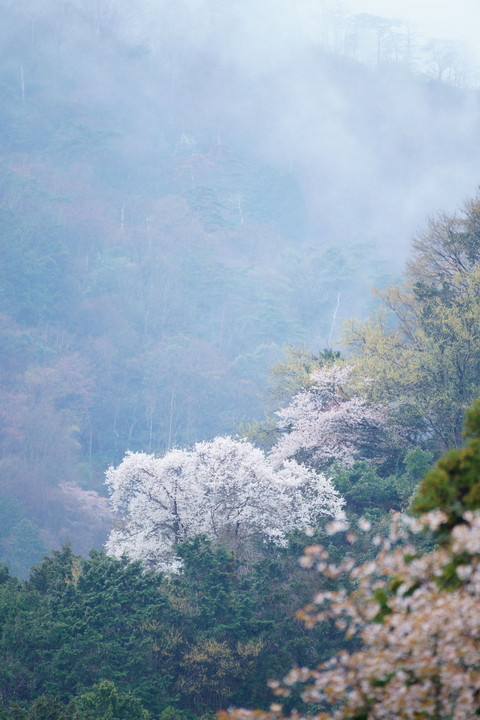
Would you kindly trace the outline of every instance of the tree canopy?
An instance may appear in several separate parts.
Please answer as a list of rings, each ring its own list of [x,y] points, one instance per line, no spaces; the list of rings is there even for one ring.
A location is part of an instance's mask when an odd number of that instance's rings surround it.
[[[340,563],[331,562],[328,550],[320,545],[307,546],[302,562],[305,567],[315,567],[325,579],[335,578],[335,589],[321,589],[310,604],[296,614],[310,628],[332,619],[349,639],[357,639],[357,648],[340,650],[331,659],[312,668],[295,666],[281,681],[271,681],[270,686],[279,698],[289,698],[294,689],[302,688],[302,699],[310,704],[309,716],[319,720],[373,720],[389,717],[465,720],[479,715],[480,699],[480,497],[478,491],[478,464],[480,457],[480,399],[468,412],[466,424],[467,445],[442,458],[421,484],[414,503],[416,514],[430,510],[416,519],[403,514],[394,517],[386,534],[374,538],[379,551],[375,558],[360,563],[352,557],[344,557]],[[286,716],[296,720],[302,716],[298,711],[284,713],[282,703],[271,704],[270,712],[234,710],[227,715],[235,720],[277,720]],[[428,551],[418,538],[426,529],[442,543]],[[350,532],[350,542],[370,528],[370,523],[361,518]]]
[[[360,375],[372,379],[367,391],[371,400],[390,403],[394,407],[396,420],[404,425],[412,443],[419,442],[439,452],[462,444],[462,428],[465,411],[480,390],[480,282],[479,245],[480,225],[479,198],[465,204],[462,214],[449,216],[443,215],[430,221],[426,231],[414,241],[413,260],[408,264],[403,282],[378,292],[382,307],[366,322],[352,321],[345,329],[345,340],[353,355],[356,370]]]
[[[288,405],[276,412],[278,418],[277,427],[281,433],[270,454],[275,463],[293,457],[297,457],[320,469],[328,468],[334,461],[344,466],[351,466],[355,459],[373,458],[381,452],[380,448],[386,432],[386,409],[379,405],[369,405],[356,389],[352,377],[352,366],[339,363],[314,370],[309,378],[309,386],[296,394]]]
[[[245,440],[235,440],[229,437],[219,437],[209,442],[198,443],[190,450],[172,450],[160,457],[143,453],[129,453],[118,467],[109,469],[106,478],[111,494],[112,506],[119,516],[119,527],[112,531],[106,546],[109,553],[117,556],[126,555],[158,569],[173,569],[177,566],[176,551],[181,542],[200,533],[232,549],[241,557],[252,551],[252,540],[260,544],[266,540],[278,544],[284,544],[287,532],[295,528],[303,529],[316,524],[320,517],[342,517],[343,501],[327,478],[290,459],[276,470],[263,452]]]

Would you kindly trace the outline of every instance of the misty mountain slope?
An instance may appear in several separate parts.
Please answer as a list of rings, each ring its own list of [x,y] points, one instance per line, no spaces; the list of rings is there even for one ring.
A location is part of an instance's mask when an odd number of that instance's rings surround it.
[[[470,193],[478,181],[478,94],[414,75],[400,62],[371,66],[332,52],[292,19],[289,4],[170,3],[82,1],[12,3],[2,0],[0,30],[0,291],[1,313],[0,494],[9,510],[1,527],[0,554],[22,573],[39,552],[70,537],[81,552],[101,542],[108,518],[100,492],[106,467],[121,460],[126,449],[160,452],[231,431],[245,418],[263,415],[262,393],[268,366],[280,357],[283,343],[304,344],[316,350],[334,342],[342,316],[365,315],[371,307],[370,285],[383,283],[401,267],[412,231],[433,208],[449,209]]]

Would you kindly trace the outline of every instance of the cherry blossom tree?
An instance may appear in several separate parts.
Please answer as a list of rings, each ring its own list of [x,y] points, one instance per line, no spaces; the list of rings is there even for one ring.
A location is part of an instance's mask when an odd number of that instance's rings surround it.
[[[301,560],[304,567],[316,567],[325,577],[338,579],[338,589],[318,592],[312,604],[296,614],[309,628],[330,619],[351,638],[358,637],[361,641],[361,648],[352,652],[342,650],[330,660],[314,668],[293,668],[283,680],[269,682],[277,697],[289,697],[293,687],[303,688],[303,701],[316,704],[319,711],[310,713],[311,720],[378,720],[387,718],[461,720],[477,717],[480,704],[480,512],[466,511],[461,521],[453,529],[448,543],[425,555],[418,552],[411,538],[425,527],[435,530],[449,521],[446,513],[436,510],[416,519],[398,516],[394,518],[389,536],[379,540],[379,553],[376,559],[357,566],[352,558],[345,558],[339,565],[329,562],[327,550],[320,546],[309,546]],[[283,717],[282,704],[272,703],[270,712],[238,710],[223,714],[223,720],[277,720]],[[294,711],[290,716],[291,720],[300,720],[300,714]],[[367,529],[365,521],[361,521],[359,530]],[[354,592],[347,593],[347,585],[355,587]]]
[[[335,461],[344,466],[351,466],[356,459],[364,459],[366,452],[370,458],[380,451],[381,441],[386,428],[386,411],[382,406],[369,406],[365,399],[357,394],[352,379],[352,365],[335,365],[323,367],[314,371],[311,376],[311,386],[295,395],[289,405],[276,413],[278,417],[277,428],[283,432],[270,454],[274,463],[280,463],[289,458],[299,458],[310,465],[325,467]]]
[[[287,460],[282,466],[275,468],[263,452],[245,440],[235,440],[229,437],[218,437],[211,441],[198,443],[190,450],[173,449],[161,457],[143,453],[128,453],[118,468],[110,467],[105,476],[110,491],[112,506],[118,517],[118,526],[112,530],[106,545],[107,552],[116,556],[126,555],[151,567],[169,571],[179,568],[179,562],[175,557],[175,550],[182,541],[197,534],[203,534],[241,554],[255,538],[267,539],[276,544],[284,544],[286,533],[295,528],[305,529],[318,523],[320,517],[343,517],[343,501],[327,478],[292,460]]]
[[[386,537],[376,536],[372,542],[378,549],[377,558],[358,563],[348,554],[338,565],[330,561],[328,551],[318,544],[307,547],[300,563],[307,568],[316,568],[331,584],[324,583],[311,604],[296,614],[309,628],[329,620],[345,631],[347,639],[356,638],[355,651],[340,650],[334,657],[312,669],[295,667],[282,680],[269,682],[278,698],[290,696],[293,688],[302,690],[303,701],[317,704],[317,712],[310,706],[310,720],[374,720],[400,718],[407,720],[470,720],[480,714],[480,397],[468,411],[465,426],[466,443],[462,448],[450,451],[426,475],[419,487],[412,507],[419,517],[398,514],[392,517]],[[268,711],[233,710],[229,713],[220,713],[219,720],[280,720],[284,718],[282,704],[275,701]],[[371,530],[366,518],[359,518],[356,528],[346,528],[346,522],[332,521],[326,528],[331,534],[348,529],[347,541],[354,544],[359,533]],[[418,542],[415,536],[427,529],[437,544],[432,551],[424,552],[426,541]],[[301,714],[293,710],[289,720],[301,720]]]

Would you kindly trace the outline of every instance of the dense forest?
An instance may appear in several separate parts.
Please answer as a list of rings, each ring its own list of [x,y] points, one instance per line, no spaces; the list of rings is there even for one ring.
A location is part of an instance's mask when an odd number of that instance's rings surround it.
[[[410,612],[414,628],[427,627],[422,602],[437,608],[439,628],[456,602],[468,617],[476,614],[476,525],[479,427],[480,357],[480,204],[478,185],[480,104],[474,71],[450,47],[413,36],[407,24],[370,15],[350,15],[334,4],[307,16],[307,3],[232,1],[127,2],[123,0],[0,0],[0,89],[0,720],[194,720],[234,706],[258,707],[265,720],[301,712],[367,720],[394,702],[397,655],[381,632],[394,636]],[[403,661],[413,717],[470,717],[479,690],[476,640],[459,666],[440,650],[427,667],[414,662],[417,646],[407,645]],[[478,631],[467,628],[444,642],[456,648]],[[415,633],[423,659],[431,652],[421,632]],[[436,709],[429,705],[429,682],[438,690]],[[452,691],[441,674],[451,661]],[[307,670],[325,662],[326,675]],[[334,670],[327,660],[342,650]]]
[[[303,23],[300,3],[293,33],[289,5],[257,10],[256,4],[176,3],[174,7],[138,2],[134,10],[121,0],[3,3],[0,138],[1,205],[0,286],[1,307],[0,556],[21,577],[48,551],[70,540],[76,553],[103,546],[111,520],[104,487],[105,469],[120,462],[127,450],[159,453],[237,431],[279,407],[286,398],[267,400],[268,367],[282,361],[284,345],[305,346],[308,354],[339,343],[342,317],[365,318],[378,302],[368,294],[371,284],[384,288],[401,269],[412,234],[435,209],[453,210],[478,183],[478,99],[459,57],[410,37],[405,26],[373,17],[349,17],[333,9]]]

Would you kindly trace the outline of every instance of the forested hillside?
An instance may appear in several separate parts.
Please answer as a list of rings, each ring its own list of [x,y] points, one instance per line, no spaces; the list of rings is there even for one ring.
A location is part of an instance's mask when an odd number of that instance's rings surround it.
[[[0,0],[0,694],[0,720],[207,720],[231,706],[259,707],[256,715],[233,710],[233,719],[299,717],[297,713],[354,720],[401,716],[397,699],[409,693],[408,717],[469,718],[478,712],[478,540],[480,412],[480,289],[479,102],[477,72],[439,42],[426,42],[401,21],[346,13],[340,5],[276,0],[158,0]],[[414,521],[407,513],[433,513]]]
[[[279,555],[271,554],[246,573],[227,551],[199,538],[184,545],[181,551],[185,566],[184,574],[163,578],[155,573],[144,573],[141,566],[93,552],[88,559],[73,555],[69,546],[45,560],[23,585],[3,571],[0,587],[2,669],[0,673],[0,717],[25,717],[11,707],[31,708],[28,717],[57,718],[72,717],[73,711],[81,709],[85,693],[96,692],[98,707],[93,717],[85,709],[74,718],[108,718],[108,692],[102,708],[99,682],[113,683],[118,694],[134,697],[155,717],[174,718],[209,717],[232,702],[268,704],[270,696],[266,681],[272,676],[286,671],[292,662],[313,663],[318,652],[326,659],[341,637],[332,627],[310,634],[292,619],[297,606],[310,598],[316,583],[316,574],[303,572],[297,561],[300,544]],[[114,701],[112,717],[121,720],[137,716],[122,715],[121,704]]]
[[[338,341],[341,317],[365,317],[375,302],[367,293],[372,283],[382,286],[400,269],[413,228],[435,207],[451,208],[476,186],[478,102],[454,61],[440,72],[420,42],[414,54],[403,29],[387,22],[380,49],[375,22],[325,14],[308,27],[299,19],[292,25],[289,7],[233,3],[228,10],[216,2],[163,4],[113,2],[14,2],[1,1],[0,220],[0,395],[0,555],[20,576],[47,551],[69,539],[81,554],[104,543],[111,519],[102,484],[107,467],[120,463],[126,450],[160,453],[234,431],[243,421],[263,417],[267,367],[281,358],[283,344],[305,345],[314,352]]]

